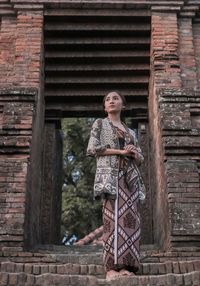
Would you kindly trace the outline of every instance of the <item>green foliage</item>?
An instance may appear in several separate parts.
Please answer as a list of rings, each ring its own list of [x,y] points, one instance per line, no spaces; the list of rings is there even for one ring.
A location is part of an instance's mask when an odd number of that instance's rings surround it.
[[[82,118],[70,118],[62,120],[62,126],[64,137],[64,164],[63,162],[64,176],[62,204],[62,235],[63,237],[67,231],[68,236],[67,238],[68,242],[74,235],[79,239],[83,237],[98,227],[102,224],[101,213],[101,202],[97,202],[93,200],[93,189],[94,177],[96,166],[95,158],[86,156],[86,151],[90,132],[94,119]]]

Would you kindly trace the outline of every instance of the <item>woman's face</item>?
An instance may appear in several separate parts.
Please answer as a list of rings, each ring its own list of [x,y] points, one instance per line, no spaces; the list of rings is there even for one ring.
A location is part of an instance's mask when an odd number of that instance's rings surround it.
[[[105,111],[109,113],[120,113],[123,107],[123,102],[120,96],[115,92],[112,92],[110,93],[106,96],[104,106],[105,104]]]

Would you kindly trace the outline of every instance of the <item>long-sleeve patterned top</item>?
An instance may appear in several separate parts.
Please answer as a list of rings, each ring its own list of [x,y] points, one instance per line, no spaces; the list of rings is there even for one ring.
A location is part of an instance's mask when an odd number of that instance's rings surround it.
[[[96,157],[97,165],[94,184],[94,198],[98,199],[102,197],[109,197],[115,199],[116,195],[116,191],[118,186],[118,174],[120,166],[120,155],[100,155],[99,153],[108,149],[120,149],[120,144],[118,136],[115,128],[110,119],[108,117],[103,119],[99,118],[93,124],[88,145],[87,151],[87,155],[94,156]],[[140,146],[139,146],[135,131],[130,129],[124,124],[124,126],[127,131],[127,133],[131,135],[127,137],[124,143],[124,146],[130,144],[132,136],[135,145],[137,150],[139,159],[141,163],[144,161]],[[145,194],[139,189],[139,196],[140,200],[145,200]],[[135,166],[139,175],[140,171],[135,164]]]

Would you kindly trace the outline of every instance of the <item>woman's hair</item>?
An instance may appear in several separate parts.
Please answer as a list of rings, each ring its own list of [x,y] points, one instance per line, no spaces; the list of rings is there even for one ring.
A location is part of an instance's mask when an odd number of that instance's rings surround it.
[[[120,94],[118,91],[112,91],[110,92],[104,96],[103,101],[103,108],[105,108],[105,101],[108,94],[113,93],[114,93],[118,94],[121,98],[124,106],[126,106],[127,103],[124,95]]]

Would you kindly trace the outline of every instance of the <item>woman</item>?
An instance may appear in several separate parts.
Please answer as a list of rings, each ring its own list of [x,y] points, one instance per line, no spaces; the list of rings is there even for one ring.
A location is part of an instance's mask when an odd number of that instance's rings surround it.
[[[128,128],[120,119],[121,111],[125,108],[126,102],[124,97],[116,92],[111,92],[104,97],[103,101],[104,109],[108,113],[108,117],[103,119],[98,119],[93,123],[87,150],[87,154],[97,157],[97,167],[94,185],[94,199],[103,199],[103,227],[104,225],[103,240],[104,244],[103,248],[104,266],[107,273],[106,277],[109,279],[124,275],[132,275],[138,270],[139,264],[139,243],[141,230],[140,229],[140,217],[137,208],[139,199],[142,203],[145,198],[144,190],[141,189],[141,179],[139,171],[137,167],[141,164],[144,159],[134,131]]]

